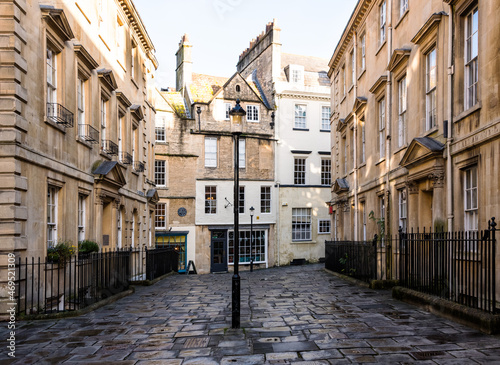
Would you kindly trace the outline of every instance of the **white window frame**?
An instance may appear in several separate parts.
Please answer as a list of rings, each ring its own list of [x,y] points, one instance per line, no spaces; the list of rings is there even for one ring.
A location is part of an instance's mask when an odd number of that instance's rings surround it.
[[[100,102],[100,106],[101,132],[101,141],[105,141],[107,137],[106,131],[107,123],[107,104],[108,100],[107,100],[101,96]],[[101,146],[104,147],[104,144]]]
[[[386,38],[386,9],[386,1],[384,0],[379,6],[379,46],[380,46],[385,42]]]
[[[437,125],[437,103],[436,99],[437,95],[436,88],[437,90],[437,50],[435,46],[425,55],[426,61],[425,60],[426,70],[426,131],[427,131],[433,128]]]
[[[157,187],[165,187],[166,185],[166,161],[164,160],[155,160],[155,171],[154,173],[155,183]]]
[[[297,83],[295,84],[302,83],[302,71],[298,69],[293,69],[291,70],[292,74],[292,78],[291,76],[292,82],[293,83]]]
[[[155,209],[155,229],[158,230],[164,230],[167,228],[166,221],[166,203],[157,203]]]
[[[47,70],[47,76],[46,74],[47,80],[47,103],[57,103],[57,54],[54,50],[47,46],[46,64]]]
[[[49,185],[47,192],[47,247],[55,247],[57,243],[58,214],[58,198],[59,188]]]
[[[402,147],[406,144],[407,126],[407,88],[406,75],[398,81],[398,95],[399,93],[398,102],[398,112],[399,116],[398,121],[398,147]]]
[[[332,164],[330,158],[322,158],[321,161],[321,185],[327,186],[331,186],[331,180],[332,182],[331,175],[331,168]]]
[[[399,13],[400,19],[403,16],[408,9],[408,0],[400,0]]]
[[[351,63],[351,85],[352,87],[355,83],[355,53],[353,48],[350,53]]]
[[[118,142],[119,156],[119,160],[122,161],[122,154],[124,151],[124,143],[125,143],[123,134],[125,129],[125,115],[119,115],[118,126]]]
[[[307,105],[305,104],[295,104],[295,109],[294,128],[297,129],[306,129],[307,127]]]
[[[379,156],[381,159],[385,157],[385,148],[386,134],[385,130],[386,126],[386,104],[385,97],[378,101],[378,115],[379,145]]]
[[[366,33],[364,33],[361,38],[361,71],[364,71],[366,67]]]
[[[156,116],[155,119],[155,142],[159,142],[161,143],[166,142],[166,120],[165,116]]]
[[[122,228],[123,216],[123,212],[120,208],[118,211],[117,218],[117,246],[118,248],[122,248]]]
[[[85,80],[79,76],[77,79],[77,116],[78,124],[80,125],[84,125],[86,120],[85,115],[85,84],[86,80]],[[84,130],[80,130],[80,135],[84,134]]]
[[[359,202],[360,207],[360,211],[362,220],[362,233],[363,241],[366,241],[367,237],[367,228],[366,209],[366,205],[364,201],[360,201],[362,202]]]
[[[479,45],[478,28],[478,8],[477,5],[465,16],[464,53],[464,79],[465,85],[464,90],[465,92],[464,101],[465,99],[464,108],[466,110],[475,105],[478,101],[478,49]]]
[[[365,122],[363,121],[361,121],[361,163],[365,163],[366,161],[366,136],[365,131],[366,133]]]
[[[207,214],[212,215],[217,214],[217,186],[205,186],[205,214]]]
[[[271,205],[272,199],[271,186],[261,186],[260,199],[260,212],[263,214],[270,214],[272,211],[272,203]]]
[[[408,203],[407,193],[406,189],[400,189],[402,190],[398,190],[398,195],[399,217],[399,227],[401,227],[404,233],[407,229],[407,201]]]
[[[230,112],[232,106],[231,103],[224,103],[224,120],[230,120],[230,116],[229,112]]]
[[[246,118],[247,122],[259,122],[260,118],[260,109],[258,105],[247,105],[246,110],[247,108],[246,113],[247,111]]]
[[[306,165],[307,158],[305,157],[294,157],[294,185],[306,185],[306,177],[307,167],[306,169],[307,163]]]
[[[238,165],[240,169],[242,169],[246,168],[246,139],[244,138],[239,138],[239,163]]]
[[[249,229],[240,229],[239,234],[239,264],[250,264],[250,259],[253,258],[255,263],[266,263],[268,254],[267,252],[268,244],[268,229],[255,229],[254,227],[253,232]],[[228,248],[227,259],[229,265],[234,265],[234,230],[228,230]],[[251,232],[253,234],[252,247],[253,255],[250,254],[250,246]]]
[[[321,130],[324,131],[331,131],[330,121],[331,107],[329,106],[322,106],[321,113]]]
[[[344,151],[344,175],[347,175],[348,167],[348,152],[347,137],[345,134],[342,138],[344,147],[343,149]]]
[[[318,219],[318,234],[330,234],[331,232],[331,223],[330,219]],[[325,229],[326,227],[326,231]]]
[[[312,237],[312,221],[311,208],[292,208],[292,242],[310,241]]]
[[[217,167],[217,137],[205,137],[205,167],[209,167],[213,168]]]
[[[78,198],[78,242],[85,240],[85,231],[86,211],[86,200],[87,196],[79,193]]]
[[[478,171],[477,166],[473,166],[464,170],[464,225],[465,231],[472,232],[478,232]]]

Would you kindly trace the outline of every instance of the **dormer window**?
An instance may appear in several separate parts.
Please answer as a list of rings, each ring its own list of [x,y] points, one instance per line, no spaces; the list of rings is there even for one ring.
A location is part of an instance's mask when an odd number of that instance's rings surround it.
[[[289,65],[285,71],[287,71],[288,77],[289,82],[293,84],[299,85],[303,85],[304,83],[304,67],[300,65]]]
[[[300,83],[302,79],[302,76],[300,70],[292,70],[292,82],[295,83]]]

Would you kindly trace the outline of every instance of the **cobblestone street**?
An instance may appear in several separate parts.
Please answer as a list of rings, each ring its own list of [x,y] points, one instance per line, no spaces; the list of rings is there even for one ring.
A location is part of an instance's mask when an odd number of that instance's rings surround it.
[[[174,275],[148,287],[136,287],[136,293],[81,317],[53,320],[19,322],[16,331],[16,359],[8,358],[6,349],[8,334],[7,325],[3,324],[0,333],[4,342],[0,359],[2,364],[80,364],[84,363],[157,364],[185,365],[190,364],[337,364],[360,363],[404,364],[417,362],[424,364],[487,364],[500,363],[500,337],[487,335],[433,315],[392,299],[389,291],[377,291],[352,285],[324,271],[323,264],[275,268],[242,273],[242,300],[241,329],[231,330],[231,274],[203,275]]]

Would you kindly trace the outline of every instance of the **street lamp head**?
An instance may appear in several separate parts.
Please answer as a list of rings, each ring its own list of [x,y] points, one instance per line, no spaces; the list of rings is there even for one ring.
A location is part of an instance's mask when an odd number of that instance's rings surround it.
[[[229,112],[231,123],[231,129],[233,133],[241,133],[242,131],[242,123],[243,117],[247,115],[246,114],[245,110],[240,106],[240,99],[238,99],[237,98],[235,107],[230,110]]]
[[[196,113],[199,115],[201,114],[201,108],[202,107],[198,106],[197,107]]]
[[[271,114],[271,118],[272,120],[270,124],[271,130],[273,130],[275,125],[275,113],[274,110]]]
[[[253,217],[255,209],[252,205],[249,209],[250,211],[250,216]]]

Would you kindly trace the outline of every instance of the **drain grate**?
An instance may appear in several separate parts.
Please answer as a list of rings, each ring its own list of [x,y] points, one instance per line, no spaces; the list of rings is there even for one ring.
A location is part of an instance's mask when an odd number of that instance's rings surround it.
[[[412,352],[411,354],[415,359],[420,360],[424,360],[433,358],[438,356],[442,356],[446,354],[445,353],[441,351],[426,351],[422,352]]]

